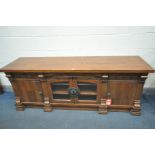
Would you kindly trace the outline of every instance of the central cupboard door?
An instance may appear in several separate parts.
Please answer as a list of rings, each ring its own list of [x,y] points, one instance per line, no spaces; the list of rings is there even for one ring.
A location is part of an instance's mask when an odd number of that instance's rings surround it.
[[[51,93],[50,94],[50,98],[51,102],[56,103],[75,103],[73,104],[88,103],[97,104],[100,100],[99,94],[100,87],[99,80],[96,80],[88,79],[89,80],[74,78],[63,79],[49,79],[48,81],[48,85]]]

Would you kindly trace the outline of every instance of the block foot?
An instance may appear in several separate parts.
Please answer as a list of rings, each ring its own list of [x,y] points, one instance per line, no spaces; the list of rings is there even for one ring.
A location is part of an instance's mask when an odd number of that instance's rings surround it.
[[[131,114],[137,116],[141,115],[141,109],[140,100],[135,100],[134,103],[133,107],[130,112]]]
[[[51,107],[44,107],[43,110],[44,108],[44,112],[50,112],[54,109]]]
[[[100,103],[98,113],[101,114],[107,114],[108,112],[106,103],[106,99],[101,99],[101,105]]]
[[[16,111],[24,111],[25,109],[25,107],[23,106],[16,106]]]
[[[18,97],[16,97],[16,111],[24,111],[25,107],[20,100],[20,98]]]
[[[44,109],[43,107],[44,111],[45,112],[51,112],[53,109],[49,101],[49,99],[50,98],[46,97],[44,99]]]

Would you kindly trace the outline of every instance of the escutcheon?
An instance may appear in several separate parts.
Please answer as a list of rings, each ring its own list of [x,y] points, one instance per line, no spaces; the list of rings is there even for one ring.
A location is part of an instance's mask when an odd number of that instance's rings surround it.
[[[68,89],[68,91],[69,95],[73,98],[74,98],[78,97],[79,91],[79,89],[77,88],[72,88],[74,87]]]

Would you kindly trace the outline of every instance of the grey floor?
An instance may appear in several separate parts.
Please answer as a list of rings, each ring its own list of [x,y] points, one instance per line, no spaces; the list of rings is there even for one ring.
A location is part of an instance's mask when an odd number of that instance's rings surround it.
[[[28,108],[24,110],[26,111],[21,112],[17,112],[15,109],[14,102],[14,97],[13,93],[9,92],[8,92],[1,95],[0,96],[0,128],[3,129],[55,129],[109,129],[130,129],[155,128],[155,96],[143,96],[142,99],[142,115],[140,116],[133,116],[129,113],[125,112],[110,112],[106,115],[100,115],[95,111],[86,111],[64,110],[53,110],[53,112],[46,113],[41,109],[32,109]]]

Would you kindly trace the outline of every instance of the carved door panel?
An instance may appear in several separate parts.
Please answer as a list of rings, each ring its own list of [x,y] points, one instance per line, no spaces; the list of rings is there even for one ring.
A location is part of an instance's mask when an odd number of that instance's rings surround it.
[[[17,79],[16,81],[16,85],[19,90],[18,91],[18,92],[21,102],[43,102],[43,94],[41,84],[39,80],[29,79]]]
[[[50,94],[50,98],[51,102],[60,103],[75,103],[73,104],[80,103],[95,103],[99,102],[100,99],[99,94],[99,80],[95,80],[89,79],[88,80],[79,78],[64,78],[60,77],[63,79],[49,79],[48,82],[48,86]]]
[[[50,100],[51,102],[60,103],[71,103],[71,100],[68,90],[72,84],[72,80],[70,79],[66,79],[68,78],[64,79],[63,78],[61,79],[49,79],[47,80],[48,84],[48,88],[50,93],[49,92]]]
[[[107,93],[112,100],[112,104],[115,105],[126,105],[133,104],[134,102],[135,97],[136,93],[137,85],[137,80],[110,80],[108,84],[108,91]]]
[[[79,93],[77,97],[77,102],[80,103],[98,103],[100,99],[99,93],[100,95],[100,89],[99,80],[92,79],[88,80],[90,79],[86,80],[82,79],[78,79],[76,80],[75,80],[77,87],[79,91]]]

